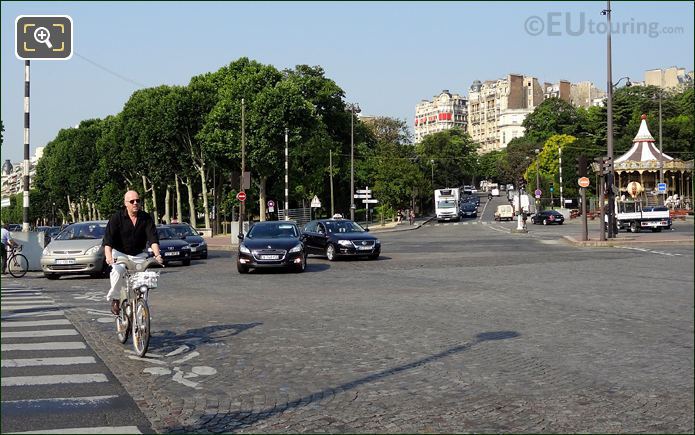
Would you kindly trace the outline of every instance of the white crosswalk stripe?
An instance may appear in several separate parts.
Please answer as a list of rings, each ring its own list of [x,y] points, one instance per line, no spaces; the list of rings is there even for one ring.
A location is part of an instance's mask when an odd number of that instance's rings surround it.
[[[44,434],[65,433],[103,434],[142,433],[138,426],[103,426],[102,414],[123,407],[123,398],[119,394],[109,394],[117,391],[108,375],[108,369],[92,355],[91,351],[58,304],[39,290],[14,288],[1,290],[2,318],[0,325],[2,329],[0,349],[2,353],[0,382],[2,390],[3,433],[40,433]],[[63,428],[54,422],[47,428],[45,415],[79,413],[85,417],[71,423],[86,426]],[[83,393],[71,397],[73,390]],[[12,428],[31,431],[12,432]],[[131,408],[137,409],[131,400]],[[93,425],[89,426],[93,414]],[[59,397],[41,397],[55,395]],[[141,424],[133,420],[132,424]]]

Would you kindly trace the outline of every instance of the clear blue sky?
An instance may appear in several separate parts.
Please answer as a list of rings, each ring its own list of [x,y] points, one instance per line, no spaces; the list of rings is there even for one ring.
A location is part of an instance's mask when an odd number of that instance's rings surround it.
[[[467,95],[472,80],[497,79],[511,72],[535,76],[546,82],[590,80],[605,90],[606,76],[606,38],[599,28],[592,33],[588,22],[606,23],[600,13],[606,2],[493,2],[152,2],[2,2],[1,30],[2,116],[5,127],[2,159],[21,160],[23,156],[23,62],[14,55],[14,21],[19,14],[67,14],[74,22],[74,50],[78,55],[67,61],[32,61],[31,72],[31,152],[53,139],[60,129],[73,126],[84,120],[118,113],[137,86],[92,65],[81,56],[142,85],[186,84],[193,75],[213,71],[243,55],[283,70],[299,64],[320,65],[344,90],[348,101],[360,103],[364,114],[404,118],[412,128],[415,104],[446,89]],[[693,2],[612,2],[613,21],[634,26],[613,35],[613,79],[627,76],[643,81],[644,70],[677,65],[693,70]],[[531,16],[539,16],[546,30],[539,36],[531,36],[524,28]],[[585,25],[583,35],[571,36],[563,23],[569,16],[572,31],[578,31],[583,15]],[[659,34],[638,33],[638,24],[657,26]],[[663,28],[680,28],[679,33],[661,33]],[[560,35],[548,35],[548,26]]]

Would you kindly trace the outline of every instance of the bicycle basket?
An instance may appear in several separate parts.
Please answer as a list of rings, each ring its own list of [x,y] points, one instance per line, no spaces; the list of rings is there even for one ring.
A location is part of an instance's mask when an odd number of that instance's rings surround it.
[[[159,273],[152,271],[145,271],[141,272],[138,272],[131,274],[129,281],[130,286],[133,288],[139,288],[145,286],[151,289],[156,288],[158,283],[158,279]]]

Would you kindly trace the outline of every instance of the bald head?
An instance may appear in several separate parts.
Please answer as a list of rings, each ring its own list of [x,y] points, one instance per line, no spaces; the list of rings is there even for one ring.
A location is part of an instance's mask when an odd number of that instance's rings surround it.
[[[124,204],[130,216],[136,216],[140,208],[140,202],[139,195],[135,190],[130,190],[125,193],[124,198]]]

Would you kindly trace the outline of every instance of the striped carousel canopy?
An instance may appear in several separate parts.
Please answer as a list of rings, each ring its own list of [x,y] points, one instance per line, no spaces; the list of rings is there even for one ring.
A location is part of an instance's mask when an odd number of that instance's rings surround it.
[[[664,153],[660,153],[658,149],[655,145],[655,141],[647,126],[646,119],[646,115],[643,114],[639,130],[633,141],[633,145],[630,150],[615,160],[615,163],[618,163],[630,161],[638,162],[655,161],[659,161],[662,155],[664,161],[669,161],[674,159]]]

